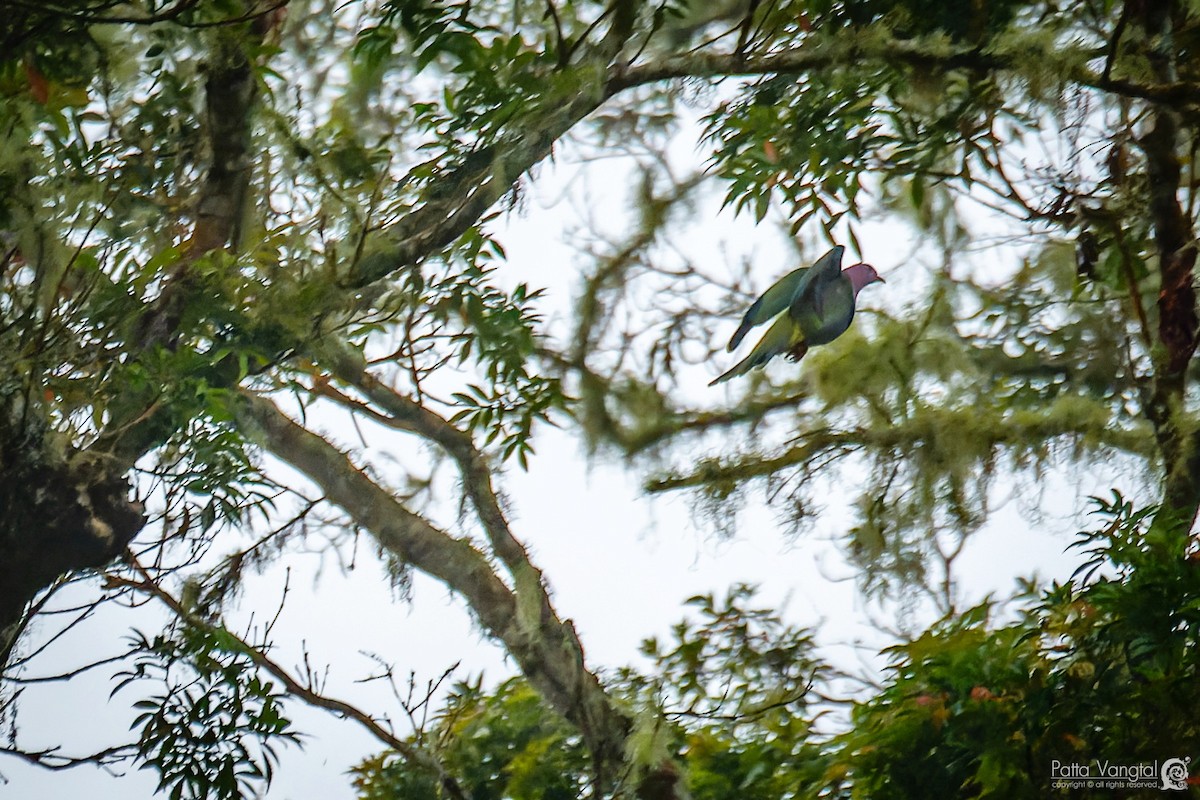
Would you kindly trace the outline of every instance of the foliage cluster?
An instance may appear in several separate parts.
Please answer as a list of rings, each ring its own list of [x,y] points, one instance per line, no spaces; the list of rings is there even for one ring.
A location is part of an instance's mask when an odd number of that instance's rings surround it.
[[[140,655],[128,671],[120,675],[112,696],[131,684],[157,684],[160,691],[132,704],[139,712],[132,725],[139,733],[138,746],[143,768],[155,770],[159,776],[159,786],[173,800],[232,800],[254,794],[261,785],[270,783],[278,760],[277,749],[300,740],[283,710],[284,694],[271,681],[262,679],[253,661],[240,641],[218,628],[204,628],[183,624],[170,633],[157,635],[151,641],[138,633],[131,645]]]
[[[811,633],[782,623],[774,612],[754,608],[751,587],[737,587],[725,598],[692,598],[700,619],[676,625],[671,643],[645,642],[646,666],[610,675],[609,688],[632,705],[661,708],[668,723],[649,740],[681,757],[691,797],[701,800],[804,798],[1037,798],[1055,795],[1052,762],[1085,765],[1097,775],[1099,764],[1161,763],[1199,751],[1200,729],[1193,712],[1200,700],[1200,572],[1194,543],[1179,526],[1150,527],[1153,508],[1138,509],[1116,493],[1109,500],[1095,499],[1096,528],[1079,533],[1076,546],[1088,552],[1088,561],[1072,579],[1043,589],[1030,582],[1023,597],[1007,610],[989,601],[939,621],[918,637],[887,651],[891,664],[882,685],[863,688],[850,709],[848,731],[829,737],[820,719],[848,713],[836,696],[846,677],[817,660]],[[518,678],[485,690],[478,682],[458,687],[421,741],[435,750],[471,797],[524,800],[586,796],[586,756],[572,730]],[[392,755],[382,753],[357,767],[355,783],[363,800],[406,800],[433,796],[436,779]],[[1114,791],[1102,784],[1092,789],[1072,789],[1070,797],[1108,798]]]

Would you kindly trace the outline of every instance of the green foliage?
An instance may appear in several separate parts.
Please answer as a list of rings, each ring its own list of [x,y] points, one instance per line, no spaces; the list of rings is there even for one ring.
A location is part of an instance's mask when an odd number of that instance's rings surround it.
[[[218,405],[222,418],[200,417],[190,422],[164,448],[161,459],[160,473],[171,485],[180,487],[187,495],[190,503],[199,503],[198,532],[202,535],[208,534],[214,526],[230,527],[248,523],[250,509],[256,509],[266,512],[273,508],[272,495],[273,484],[263,477],[245,441],[228,419],[228,412]]]
[[[688,709],[690,714],[729,716],[737,723],[748,719],[759,725],[764,717],[781,716],[790,718],[805,708],[807,691],[823,669],[810,657],[813,646],[811,632],[786,625],[774,611],[749,606],[755,595],[755,588],[742,584],[731,589],[726,597],[719,599],[711,594],[690,598],[687,603],[699,611],[699,621],[684,621],[674,625],[669,646],[651,637],[642,644],[641,653],[652,660],[668,706]]]
[[[832,242],[834,226],[846,215],[852,221],[860,216],[861,191],[876,185],[886,193],[893,182],[907,181],[913,205],[921,209],[929,186],[954,181],[969,189],[981,167],[972,163],[979,156],[985,172],[991,152],[1013,134],[997,131],[997,113],[1018,129],[1035,127],[1037,123],[1005,105],[1016,105],[997,83],[965,68],[930,72],[917,65],[864,65],[854,69],[812,69],[799,78],[773,75],[745,88],[739,100],[722,105],[708,117],[708,136],[716,146],[712,161],[727,184],[726,202],[738,210],[750,209],[761,222],[774,198],[782,199],[793,236],[815,222]],[[950,21],[956,35],[976,15],[952,4],[935,4],[944,17],[914,3],[876,4],[907,7],[872,29],[866,28],[829,36],[821,45],[831,50],[872,48],[881,30],[891,35],[904,35],[901,20],[909,19],[924,29],[926,46],[935,51],[945,46],[938,33]],[[996,15],[998,31],[1021,3],[987,4]],[[850,4],[856,27],[864,24],[867,4]],[[847,229],[856,250],[861,250],[853,225]],[[836,19],[837,9],[825,10]]]
[[[644,712],[645,729],[633,733],[630,744],[638,767],[654,766],[669,754],[683,754],[689,790],[696,800],[766,800],[781,797],[820,774],[820,755],[809,742],[808,693],[824,670],[812,657],[811,633],[785,624],[776,613],[752,606],[753,588],[738,585],[722,599],[709,595],[690,599],[700,618],[674,625],[669,642],[646,640],[641,651],[651,660],[644,671],[624,668],[607,682],[610,690]],[[436,760],[468,796],[490,800],[567,800],[579,797],[590,783],[591,759],[574,729],[553,712],[523,679],[513,679],[485,691],[480,682],[459,685],[448,698],[433,728],[409,739]],[[384,753],[355,767],[355,785],[364,800],[396,800],[432,797],[439,776],[426,767]]]
[[[937,796],[1031,797],[1040,777],[1033,772],[1040,760],[1030,759],[1027,742],[1029,721],[1022,716],[1029,698],[1031,674],[1038,681],[1036,648],[1021,629],[987,630],[989,605],[984,604],[930,630],[912,643],[891,649],[899,664],[882,693],[855,710],[852,732],[839,738],[840,754],[830,767],[831,775],[843,774],[854,796],[890,798]],[[1049,775],[1049,762],[1045,762],[1046,779]]]
[[[811,633],[785,625],[773,612],[752,607],[753,589],[739,585],[721,600],[710,595],[689,600],[699,617],[674,626],[669,643],[646,640],[647,670],[624,669],[608,680],[609,689],[632,704],[660,709],[669,722],[644,743],[646,753],[675,752],[686,768],[688,791],[697,800],[812,798],[1038,798],[1053,795],[1052,764],[1159,762],[1197,752],[1200,734],[1193,711],[1200,699],[1200,584],[1194,544],[1180,525],[1150,524],[1156,508],[1138,509],[1115,492],[1112,500],[1095,499],[1098,528],[1080,533],[1078,543],[1091,557],[1071,581],[1042,588],[1029,584],[1014,617],[989,601],[938,622],[914,640],[888,649],[893,664],[882,687],[853,706],[847,731],[828,738],[813,730],[815,717],[839,710],[813,697],[831,696],[838,676],[814,658]],[[486,692],[477,683],[452,693],[434,730],[415,737],[469,795],[487,798],[575,797],[587,780],[587,761],[576,736],[518,679]],[[362,763],[355,771],[360,797],[370,800],[428,797],[437,783],[422,767],[385,754]],[[1074,789],[1071,797],[1112,797],[1112,788]],[[634,733],[638,743],[652,734]]]
[[[244,646],[222,629],[181,626],[171,635],[159,635],[150,640],[138,633],[133,644],[140,654],[134,666],[124,673],[113,694],[132,684],[147,681],[162,683],[163,691],[133,704],[140,712],[132,726],[139,731],[138,752],[143,766],[159,772],[159,789],[173,800],[237,800],[258,795],[260,787],[268,786],[273,778],[279,745],[298,742],[299,737],[282,711],[283,694],[268,680],[263,680]]]
[[[992,606],[989,602],[936,625],[912,643],[893,648],[894,672],[880,694],[855,708],[853,730],[835,739],[828,776],[845,796],[878,798],[943,797],[1046,797],[1052,792],[1051,762],[1074,764],[1158,762],[1195,753],[1200,744],[1200,730],[1191,711],[1200,700],[1197,679],[1200,674],[1200,576],[1186,527],[1151,520],[1156,508],[1137,509],[1115,492],[1112,501],[1094,500],[1101,526],[1079,534],[1078,544],[1092,556],[1072,581],[1042,589],[1030,585],[1018,622],[991,628]],[[1074,797],[1110,797],[1113,790],[1102,786],[1091,791],[1075,790]]]
[[[812,738],[813,690],[828,678],[828,667],[815,659],[812,632],[786,624],[774,610],[753,607],[755,588],[738,584],[722,599],[710,594],[688,599],[700,618],[675,624],[669,644],[650,638],[640,648],[652,665],[643,678],[630,677],[634,687],[648,680],[661,707],[677,727],[670,743],[682,754],[691,795],[698,800],[770,799],[785,797],[820,774],[822,757]]]
[[[801,79],[772,77],[749,89],[747,97],[735,103],[723,105],[708,118],[708,134],[717,146],[714,158],[728,184],[726,202],[738,210],[751,209],[757,221],[764,219],[773,194],[783,198],[795,234],[811,219],[817,219],[831,239],[833,226],[846,214],[857,216],[857,201],[869,155],[880,146],[879,123],[871,94],[873,86],[862,86],[860,75],[849,81],[840,73],[829,75],[819,72]]]
[[[417,739],[415,745],[433,744],[445,769],[452,775],[468,796],[481,800],[571,800],[579,796],[590,759],[576,730],[549,709],[525,680],[512,679],[485,693],[480,683],[460,684],[451,693],[432,733]],[[354,785],[364,800],[423,800],[436,794],[439,777],[387,754],[368,760],[354,769]]]
[[[484,446],[497,445],[503,460],[514,456],[524,468],[533,452],[532,437],[534,423],[549,420],[552,413],[564,409],[567,402],[559,379],[544,374],[531,363],[536,353],[538,327],[542,320],[533,307],[543,293],[520,283],[509,293],[490,282],[496,267],[489,262],[505,257],[500,244],[473,229],[462,238],[460,257],[453,269],[431,280],[414,270],[403,281],[409,294],[401,297],[406,304],[426,308],[427,320],[437,330],[447,332],[459,365],[473,364],[480,372],[480,381],[466,383],[465,390],[451,393],[457,408],[450,419],[481,435]],[[434,364],[441,363],[445,356],[440,352]]]

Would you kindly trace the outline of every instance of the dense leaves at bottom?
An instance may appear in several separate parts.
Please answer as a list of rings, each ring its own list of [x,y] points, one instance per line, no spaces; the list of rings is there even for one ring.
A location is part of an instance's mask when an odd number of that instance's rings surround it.
[[[1057,794],[1052,765],[1083,765],[1095,775],[1102,764],[1162,763],[1200,753],[1200,653],[1200,560],[1186,531],[1114,494],[1112,501],[1096,500],[1097,528],[1080,533],[1076,544],[1089,558],[1071,580],[1045,587],[1027,583],[1014,614],[989,601],[938,622],[913,641],[889,649],[893,662],[886,682],[873,696],[854,704],[842,734],[821,737],[813,726],[818,715],[844,719],[843,710],[816,696],[833,695],[832,670],[814,661],[809,633],[785,625],[774,614],[749,607],[754,590],[737,586],[724,601],[694,597],[702,621],[676,625],[670,645],[648,640],[642,651],[654,662],[646,675],[627,669],[612,677],[609,688],[632,704],[664,711],[670,729],[632,737],[645,764],[671,753],[685,764],[689,793],[697,800],[760,798],[1038,798]],[[588,759],[574,730],[550,711],[522,679],[513,679],[487,691],[478,683],[458,687],[432,730],[423,731],[412,743],[431,752],[471,797],[534,800],[589,796]],[[437,796],[438,778],[392,754],[382,754],[357,766],[355,784],[364,800],[401,800]],[[1114,797],[1113,787],[1071,788],[1070,797]]]
[[[1044,797],[1054,788],[1053,763],[1084,765],[1096,776],[1102,764],[1158,763],[1194,755],[1200,745],[1200,728],[1193,713],[1200,699],[1197,610],[1200,605],[1200,563],[1185,529],[1153,520],[1152,509],[1139,510],[1115,493],[1112,501],[1096,500],[1101,527],[1081,534],[1077,543],[1092,557],[1071,581],[1039,590],[1029,586],[1018,623],[989,627],[990,603],[934,626],[916,641],[893,649],[897,660],[892,678],[879,695],[855,710],[853,730],[834,742],[839,781],[847,796],[898,798],[923,796]],[[1074,788],[1071,796],[1113,797],[1112,787]]]

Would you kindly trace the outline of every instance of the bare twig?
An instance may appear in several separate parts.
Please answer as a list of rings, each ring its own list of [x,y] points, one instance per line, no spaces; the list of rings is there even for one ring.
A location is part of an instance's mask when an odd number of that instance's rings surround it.
[[[190,627],[209,632],[219,632],[237,642],[243,653],[257,666],[278,679],[291,695],[314,707],[326,709],[356,722],[378,740],[410,761],[434,772],[449,795],[457,800],[467,800],[467,796],[457,782],[433,755],[408,743],[381,725],[372,717],[352,704],[325,695],[298,679],[259,649],[227,629],[214,624],[186,609],[181,602],[162,587],[131,551],[127,551],[123,560],[142,577],[141,581],[113,578],[157,598]]]

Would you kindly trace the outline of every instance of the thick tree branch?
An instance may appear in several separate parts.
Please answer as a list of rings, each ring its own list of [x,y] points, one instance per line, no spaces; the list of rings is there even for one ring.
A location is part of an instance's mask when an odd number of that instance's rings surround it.
[[[438,199],[431,201],[376,237],[368,246],[368,252],[353,268],[346,287],[351,290],[368,286],[404,268],[421,262],[448,246],[469,229],[497,202],[511,190],[515,181],[550,155],[554,145],[567,131],[599,106],[606,97],[598,90],[585,91],[561,108],[548,110],[538,122],[514,133],[501,143],[487,148],[439,182]]]
[[[532,562],[525,548],[512,534],[493,487],[490,467],[470,436],[443,418],[398,393],[372,376],[363,358],[343,348],[332,359],[335,377],[354,386],[374,404],[385,411],[385,415],[372,413],[373,417],[395,428],[414,433],[442,447],[458,463],[466,493],[475,507],[492,547],[512,576],[519,609],[518,616],[535,617],[543,628],[549,621],[558,622],[540,570]],[[585,668],[583,651],[570,621],[549,626],[551,631],[561,629],[565,635],[557,642],[548,642],[550,652],[566,648],[578,666],[578,676],[574,667],[563,674],[548,676],[556,685],[563,685],[563,681],[585,681],[586,692],[575,692],[581,706],[598,705],[610,736],[625,735],[629,721],[613,712],[593,676]],[[650,770],[655,777],[642,782],[638,790],[645,796],[656,786],[675,788],[677,775],[671,763],[663,763]],[[571,721],[595,716],[596,712],[585,714],[570,709],[558,708]],[[555,697],[545,694],[542,686],[523,665],[523,671],[553,705]],[[558,659],[550,659],[539,666],[539,672],[557,668]],[[602,762],[593,737],[589,742]],[[669,792],[655,797],[670,797]],[[589,727],[581,727],[586,736]]]
[[[660,82],[688,78],[716,78],[752,75],[795,74],[841,66],[860,66],[865,61],[953,69],[1001,70],[1018,67],[1027,55],[986,54],[976,49],[950,49],[915,40],[888,39],[848,39],[806,44],[773,54],[748,58],[730,53],[692,52],[626,68],[619,65],[609,68],[603,82],[579,93],[571,102],[530,115],[531,122],[445,176],[438,195],[447,199],[435,201],[410,215],[380,236],[370,253],[355,266],[348,286],[358,289],[430,256],[460,236],[511,189],[513,182],[549,155],[556,140],[608,100],[629,89]],[[1173,106],[1200,103],[1200,85],[1171,81],[1148,86],[1107,78],[1079,66],[1065,74],[1068,81],[1099,90]],[[1081,62],[1090,51],[1064,61]]]
[[[976,48],[950,48],[921,40],[878,38],[859,41],[848,39],[809,44],[761,56],[741,57],[734,53],[714,52],[693,52],[635,66],[613,75],[609,83],[609,95],[634,87],[656,82],[689,78],[716,78],[755,75],[792,74],[838,67],[861,67],[864,62],[907,65],[941,69],[969,69],[997,71],[1019,68],[1031,54],[986,53]],[[1180,107],[1200,103],[1200,84],[1174,79],[1145,84],[1110,78],[1081,66],[1070,66],[1062,75],[1066,81],[1121,96],[1144,99],[1171,107]],[[1103,56],[1103,51],[1079,51],[1071,58],[1061,58],[1061,53],[1054,54],[1064,65],[1083,63],[1087,58]]]
[[[384,419],[393,427],[411,432],[439,445],[454,459],[460,469],[465,490],[475,508],[493,549],[518,583],[517,593],[525,591],[541,594],[540,601],[547,613],[551,605],[543,587],[540,571],[533,567],[526,549],[512,534],[492,484],[491,470],[485,457],[476,447],[471,437],[440,416],[395,391],[371,375],[364,359],[348,349],[341,349],[332,359],[333,372],[337,378],[355,387],[374,404],[386,412]]]
[[[1146,157],[1150,215],[1154,232],[1160,278],[1157,339],[1164,352],[1156,359],[1154,387],[1146,413],[1155,427],[1166,471],[1162,505],[1169,519],[1192,523],[1200,506],[1200,434],[1190,431],[1183,418],[1187,368],[1197,348],[1197,297],[1193,279],[1197,254],[1194,228],[1180,204],[1181,166],[1179,154],[1181,126],[1180,114],[1173,108],[1161,106],[1154,108],[1152,129],[1138,142]],[[1144,6],[1141,23],[1149,39],[1160,43],[1149,57],[1157,79],[1164,82],[1176,80],[1174,56],[1169,47],[1172,3],[1149,3]]]
[[[228,31],[220,34],[210,55],[205,90],[205,121],[211,161],[194,204],[195,220],[191,235],[182,246],[182,258],[168,279],[158,300],[153,304],[140,324],[138,345],[143,349],[169,344],[175,335],[183,313],[196,286],[192,265],[206,254],[224,249],[235,242],[247,197],[252,167],[250,155],[251,139],[251,116],[256,90],[252,67],[246,53],[247,33],[243,31]]]
[[[662,492],[731,481],[740,482],[767,476],[832,455],[838,456],[866,450],[882,452],[897,451],[910,452],[917,448],[935,444],[938,437],[953,429],[948,423],[952,412],[942,411],[935,413],[935,419],[900,422],[885,428],[824,429],[803,434],[797,443],[775,456],[707,461],[693,472],[661,476],[646,482],[648,492]],[[990,447],[1002,447],[1071,436],[1087,437],[1102,445],[1123,451],[1142,454],[1146,450],[1147,436],[1113,427],[1096,425],[1095,421],[1073,418],[1066,414],[1051,418],[1041,414],[1000,416],[989,426],[979,425],[980,409],[968,408],[955,412],[978,431],[986,426],[991,433]]]
[[[11,655],[13,645],[22,628],[23,608],[36,594],[66,572],[102,566],[120,553],[145,523],[142,506],[130,500],[130,486],[125,477],[102,461],[77,452],[59,453],[52,444],[0,441],[0,654]],[[1,672],[7,662],[0,662]]]
[[[607,768],[620,763],[630,722],[616,710],[596,679],[585,667],[582,648],[571,622],[560,620],[540,595],[540,585],[533,598],[520,593],[532,591],[527,579],[538,574],[528,562],[521,575],[516,576],[517,592],[510,591],[497,577],[486,557],[468,542],[439,530],[405,508],[394,496],[370,479],[346,456],[323,439],[295,423],[266,399],[245,393],[237,411],[239,422],[272,452],[305,474],[325,492],[326,496],[374,536],[380,545],[416,568],[440,580],[466,600],[484,627],[502,642],[530,681],[555,709],[579,728],[599,764]],[[428,419],[417,416],[410,420],[414,426],[431,424]],[[602,783],[613,777],[602,769]],[[443,430],[436,435],[448,441]]]
[[[140,508],[128,500],[131,488],[123,476],[143,454],[171,434],[169,416],[152,393],[127,399],[125,413],[117,413],[85,453],[74,453],[55,442],[23,440],[0,442],[1,476],[15,496],[0,496],[0,607],[0,653],[10,652],[23,605],[38,591],[66,571],[102,566],[118,554],[144,524]],[[218,33],[209,60],[205,89],[206,123],[212,159],[194,206],[195,223],[181,260],[166,282],[159,299],[148,308],[140,323],[140,345],[143,349],[170,344],[197,284],[191,267],[205,254],[225,248],[236,238],[250,179],[250,114],[256,90],[252,67],[246,55],[246,31],[228,30]],[[46,487],[31,504],[24,486]]]

